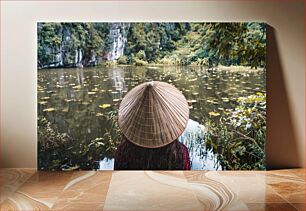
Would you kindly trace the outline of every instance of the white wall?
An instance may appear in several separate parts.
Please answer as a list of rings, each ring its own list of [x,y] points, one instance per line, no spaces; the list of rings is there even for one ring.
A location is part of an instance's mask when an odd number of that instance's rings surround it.
[[[272,167],[291,167],[304,165],[305,147],[304,139],[305,131],[305,58],[304,5],[303,1],[273,1],[269,2],[257,1],[177,1],[166,2],[158,1],[143,2],[137,1],[128,2],[124,1],[94,1],[90,2],[74,1],[1,1],[1,159],[3,167],[36,167],[36,150],[37,136],[36,119],[37,115],[36,86],[36,21],[43,21],[172,21],[264,21],[274,28],[272,38],[276,39],[275,45],[270,53],[271,64],[268,70],[273,74],[268,77],[268,96],[269,94],[269,82],[272,94],[268,99],[273,107],[269,107],[268,123],[267,158],[268,165]],[[291,127],[287,127],[285,123],[289,117]],[[278,84],[284,85],[278,94]],[[278,66],[272,63],[279,58]],[[279,103],[277,98],[284,98]],[[277,118],[282,116],[287,118]],[[285,111],[286,115],[282,115]]]

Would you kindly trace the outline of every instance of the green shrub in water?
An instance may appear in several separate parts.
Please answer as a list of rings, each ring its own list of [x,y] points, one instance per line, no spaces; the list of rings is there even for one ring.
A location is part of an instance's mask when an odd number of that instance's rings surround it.
[[[207,132],[205,136],[207,150],[211,150],[217,154],[218,160],[223,170],[261,170],[266,168],[264,162],[265,156],[264,147],[266,136],[266,94],[258,93],[247,97],[242,97],[237,100],[239,104],[233,112],[224,113],[224,115],[216,117],[215,121],[212,120],[207,123]]]

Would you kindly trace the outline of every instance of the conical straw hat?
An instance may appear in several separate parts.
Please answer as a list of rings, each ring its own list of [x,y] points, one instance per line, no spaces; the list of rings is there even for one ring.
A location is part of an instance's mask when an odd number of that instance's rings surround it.
[[[119,126],[124,136],[136,145],[149,148],[156,148],[164,146],[176,140],[183,132],[187,124],[189,117],[189,109],[187,101],[183,94],[176,88],[174,86],[164,82],[155,81],[153,82],[146,82],[139,85],[130,90],[123,99],[119,108]]]

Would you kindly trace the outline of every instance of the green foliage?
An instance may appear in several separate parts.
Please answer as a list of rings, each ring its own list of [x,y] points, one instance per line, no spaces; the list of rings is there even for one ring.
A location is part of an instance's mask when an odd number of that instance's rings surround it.
[[[94,57],[102,56],[106,48],[106,44],[108,36],[107,24],[103,23],[38,23],[38,66],[43,67],[47,65],[54,64],[54,66],[70,66],[74,65],[77,56],[75,51],[81,51],[82,54],[81,63],[86,65],[90,65]]]
[[[140,50],[136,55],[136,59],[142,60],[146,60],[146,54],[144,50]]]
[[[117,64],[123,64],[124,65],[128,63],[128,59],[127,56],[121,55],[123,56],[120,56],[117,62],[119,63]]]
[[[236,65],[249,66],[253,68],[265,67],[266,43],[266,28],[264,23],[257,23],[252,22],[248,23],[130,23],[126,30],[119,30],[127,40],[124,50],[124,55],[127,61],[121,60],[125,64],[136,64],[155,63],[181,65],[198,65],[213,66],[222,65],[227,66]],[[57,66],[72,66],[78,58],[77,52],[82,53],[81,63],[86,66],[104,58],[113,43],[109,42],[110,30],[113,23],[38,23],[38,64],[40,68],[50,64]]]
[[[252,95],[245,98],[239,98],[238,101],[239,104],[233,113],[224,113],[220,119],[220,116],[216,116],[214,121],[210,121],[207,123],[208,131],[205,136],[207,149],[212,151],[218,155],[218,159],[223,169],[230,170],[247,170],[256,169],[260,170],[265,168],[264,161],[264,148],[266,133],[266,95],[258,92],[256,95]]]
[[[134,65],[135,64],[137,66],[144,66],[149,64],[147,63],[149,62],[138,59],[135,59]]]
[[[97,162],[105,157],[113,157],[115,151],[121,140],[120,136],[120,132],[117,119],[117,110],[113,111],[109,111],[104,117],[112,124],[105,128],[105,132],[101,136],[84,143],[79,140],[75,140],[67,134],[60,132],[56,125],[52,124],[44,117],[38,117],[38,155],[39,159],[38,168],[41,170],[75,170],[80,168],[84,170],[89,169],[96,169],[98,164]]]

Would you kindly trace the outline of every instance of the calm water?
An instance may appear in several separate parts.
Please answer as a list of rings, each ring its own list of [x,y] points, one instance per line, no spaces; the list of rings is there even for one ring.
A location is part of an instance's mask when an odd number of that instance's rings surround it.
[[[78,148],[85,145],[92,146],[92,142],[100,150],[99,160],[95,161],[100,163],[100,169],[112,169],[113,162],[112,158],[116,147],[120,142],[117,138],[118,132],[115,124],[117,116],[116,112],[122,98],[130,89],[143,82],[151,79],[163,81],[174,84],[180,90],[181,90],[189,102],[190,106],[190,120],[188,128],[180,139],[189,149],[192,162],[192,169],[218,169],[218,163],[212,153],[206,152],[202,137],[201,136],[205,130],[204,125],[206,120],[210,118],[209,112],[217,112],[221,114],[225,110],[229,111],[235,107],[237,98],[260,92],[265,92],[266,88],[265,71],[245,72],[209,71],[204,67],[178,67],[174,66],[156,67],[143,67],[125,66],[123,67],[100,67],[77,69],[56,69],[38,70],[38,115],[46,117],[51,122],[57,125],[60,132],[67,133],[75,140],[75,146],[76,152]],[[81,149],[78,153],[82,154]]]

